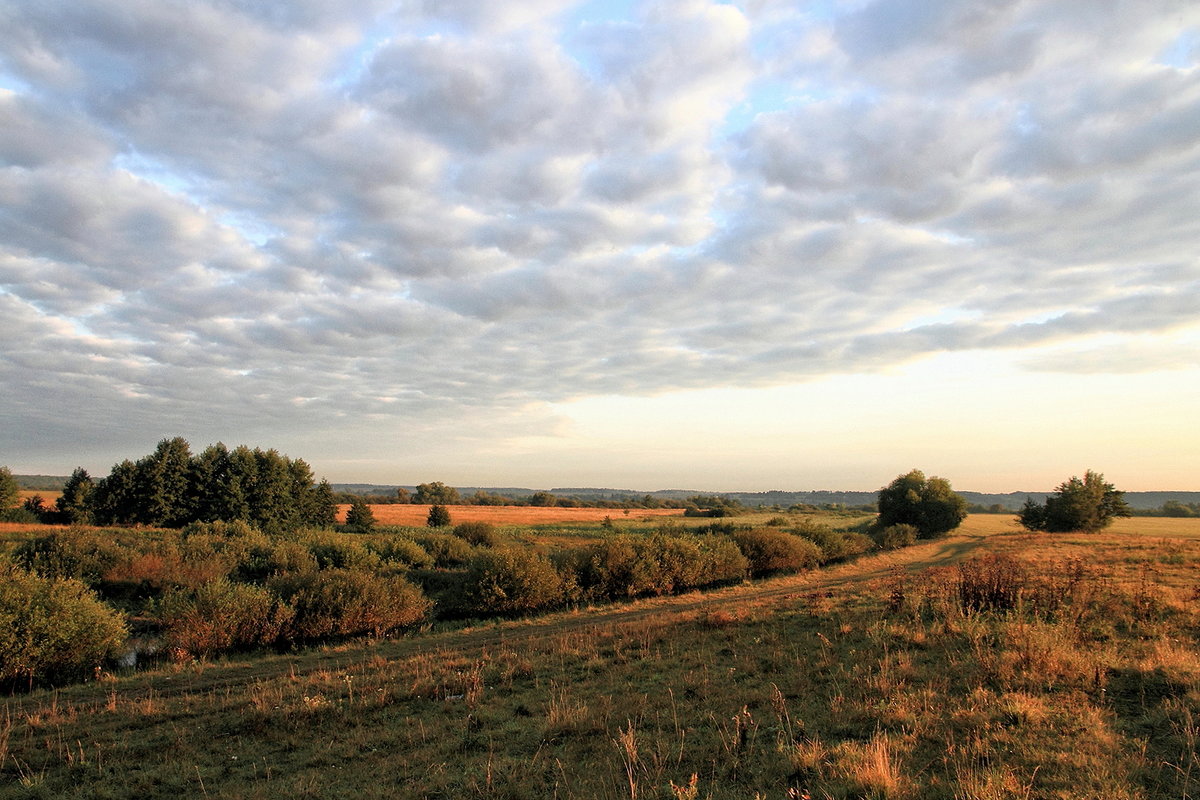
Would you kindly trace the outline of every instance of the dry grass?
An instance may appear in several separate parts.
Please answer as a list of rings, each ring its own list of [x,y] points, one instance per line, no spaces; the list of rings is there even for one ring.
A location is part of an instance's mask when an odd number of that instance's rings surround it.
[[[631,509],[627,515],[623,509],[546,507],[520,506],[456,506],[448,506],[454,524],[465,522],[486,522],[498,525],[537,525],[567,522],[588,522],[599,523],[607,516],[615,521],[628,520],[646,520],[683,515],[683,509]],[[425,526],[431,506],[406,504],[370,505],[377,523],[384,525],[413,526]],[[348,505],[339,505],[338,520],[344,520]]]
[[[1147,537],[1112,531],[1089,537],[1017,533],[1007,517],[973,516],[956,536],[829,569],[716,592],[429,634],[407,640],[195,665],[7,700],[0,797],[452,797],[674,800],[678,798],[925,798],[943,800],[1134,798],[1146,800],[1200,796],[1196,743],[1200,730],[1200,599],[1181,590],[1196,583],[1200,546],[1178,524]],[[1015,608],[972,610],[957,604],[957,562],[993,551],[1023,560],[1031,587]],[[1084,561],[1077,582],[1055,582],[1079,558]],[[889,602],[896,577],[905,583],[898,603]]]

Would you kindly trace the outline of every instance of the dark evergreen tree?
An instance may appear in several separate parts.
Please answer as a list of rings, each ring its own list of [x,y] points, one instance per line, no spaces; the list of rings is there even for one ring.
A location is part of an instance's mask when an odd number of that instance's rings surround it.
[[[443,505],[435,504],[431,506],[428,515],[426,525],[432,528],[443,527],[451,525],[451,518],[449,510]]]
[[[56,501],[57,510],[67,524],[82,525],[91,524],[94,520],[93,496],[95,489],[95,484],[86,469],[79,467],[74,470],[72,474],[64,485],[62,494]]]
[[[97,482],[93,504],[96,521],[101,524],[131,524],[137,521],[137,468],[133,461],[126,459],[113,467],[109,475]]]
[[[362,498],[356,497],[351,500],[350,507],[347,512],[346,521],[347,527],[357,532],[365,533],[369,532],[375,527],[376,521],[368,504]]]
[[[1083,479],[1073,476],[1058,487],[1055,494],[1048,497],[1043,505],[1028,499],[1019,516],[1022,525],[1028,529],[1052,532],[1064,532],[1073,531],[1096,532],[1108,526],[1116,517],[1128,517],[1132,512],[1123,497],[1124,493],[1105,481],[1102,474],[1087,470]]]

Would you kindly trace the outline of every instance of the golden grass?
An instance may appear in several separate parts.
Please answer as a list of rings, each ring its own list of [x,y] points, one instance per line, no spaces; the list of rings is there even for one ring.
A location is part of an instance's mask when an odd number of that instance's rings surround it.
[[[498,525],[534,525],[567,522],[601,522],[606,516],[618,522],[622,520],[649,520],[663,517],[682,516],[683,509],[631,509],[627,515],[623,509],[547,507],[521,506],[478,506],[456,505],[449,507],[452,523],[471,522],[486,522]],[[430,505],[396,504],[370,505],[377,523],[383,525],[414,526],[424,526],[429,514]],[[349,505],[343,504],[338,507],[338,519],[343,522]]]

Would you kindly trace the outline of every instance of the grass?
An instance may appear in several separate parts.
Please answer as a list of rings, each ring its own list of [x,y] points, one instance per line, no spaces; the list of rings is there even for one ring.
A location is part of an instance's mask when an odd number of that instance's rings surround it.
[[[1200,650],[1199,521],[1185,519],[1140,535],[1137,519],[1097,536],[1026,535],[1005,517],[972,516],[953,537],[815,572],[721,590],[414,636],[404,640],[346,645],[286,655],[183,665],[8,699],[0,721],[0,797],[199,797],[777,798],[1182,798],[1200,795]],[[1016,592],[964,609],[962,599],[981,582],[1018,581]],[[958,565],[981,554],[997,558],[965,573]]]
[[[683,509],[632,509],[627,516],[622,509],[512,506],[456,506],[448,506],[453,523],[481,521],[499,525],[539,525],[566,522],[584,522],[597,523],[609,516],[616,522],[623,519],[638,520],[669,516],[682,516]],[[428,517],[430,505],[385,504],[369,506],[377,522],[382,525],[424,526]],[[348,504],[338,506],[339,519],[344,520]]]

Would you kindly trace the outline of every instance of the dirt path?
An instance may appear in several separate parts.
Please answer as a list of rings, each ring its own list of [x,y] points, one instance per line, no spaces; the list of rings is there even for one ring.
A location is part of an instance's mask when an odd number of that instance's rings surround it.
[[[8,713],[43,707],[50,703],[83,709],[111,704],[115,699],[132,700],[218,692],[249,683],[304,676],[324,670],[359,669],[367,661],[403,659],[424,653],[465,653],[498,647],[519,648],[522,643],[546,637],[640,623],[649,619],[682,620],[707,612],[752,606],[762,608],[803,601],[814,594],[854,592],[869,582],[887,578],[896,567],[912,572],[959,561],[1004,530],[991,523],[964,527],[951,537],[800,574],[715,590],[556,613],[535,618],[482,624],[471,628],[426,633],[391,641],[361,643],[281,655],[254,656],[241,660],[192,665],[176,671],[158,670],[119,677],[113,682],[83,684],[6,699]]]

